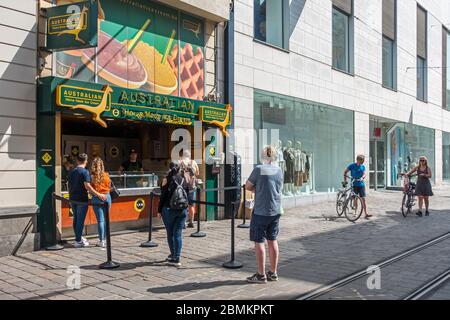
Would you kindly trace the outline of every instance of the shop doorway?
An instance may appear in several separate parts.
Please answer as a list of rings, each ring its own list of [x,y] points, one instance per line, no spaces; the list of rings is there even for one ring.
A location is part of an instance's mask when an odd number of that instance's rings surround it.
[[[382,189],[386,188],[386,146],[385,141],[379,140],[372,140],[370,143],[370,153],[371,157],[370,166],[369,171],[370,169],[370,188],[375,190]]]

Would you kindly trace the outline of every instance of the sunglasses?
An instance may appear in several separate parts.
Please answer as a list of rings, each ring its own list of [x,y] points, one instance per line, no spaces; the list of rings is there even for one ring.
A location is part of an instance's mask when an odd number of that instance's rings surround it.
[[[420,162],[427,162],[427,160],[420,160]]]

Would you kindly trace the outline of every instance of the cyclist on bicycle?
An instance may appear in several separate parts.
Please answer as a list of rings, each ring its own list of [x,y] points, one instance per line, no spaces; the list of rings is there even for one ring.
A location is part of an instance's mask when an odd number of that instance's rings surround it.
[[[365,183],[364,181],[366,177],[366,170],[364,164],[366,158],[362,155],[358,155],[355,163],[350,164],[347,168],[344,173],[344,184],[347,185],[347,178],[348,178],[347,174],[350,172],[353,179],[353,189],[356,194],[360,197],[363,205],[363,209],[365,214],[365,218],[368,219],[372,217],[372,215],[369,215],[367,211],[366,198],[366,194]]]

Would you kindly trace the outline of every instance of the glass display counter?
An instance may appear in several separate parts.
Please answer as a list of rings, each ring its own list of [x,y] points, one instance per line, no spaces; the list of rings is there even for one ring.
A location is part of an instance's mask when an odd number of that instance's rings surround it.
[[[163,224],[160,220],[156,218],[159,201],[159,175],[154,173],[129,173],[110,172],[111,179],[116,187],[120,192],[120,197],[113,201],[110,213],[111,231],[119,231],[145,228],[148,224],[148,219],[151,209],[155,225]],[[73,237],[73,214],[67,204],[63,202],[61,212],[61,218],[64,238],[69,238]],[[86,232],[88,236],[97,234],[97,221],[92,207],[89,207],[85,222]],[[152,207],[150,204],[150,195],[153,191],[157,194],[154,198]],[[65,198],[69,197],[68,191],[61,192]],[[63,187],[67,190],[67,183],[63,183]]]

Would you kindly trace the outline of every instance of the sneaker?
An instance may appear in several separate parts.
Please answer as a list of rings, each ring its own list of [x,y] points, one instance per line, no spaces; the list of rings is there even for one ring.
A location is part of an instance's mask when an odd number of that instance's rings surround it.
[[[423,217],[423,213],[420,211],[419,211],[415,214],[418,215],[416,216]]]
[[[194,224],[192,221],[188,223],[187,228],[194,228]]]
[[[250,277],[249,277],[246,279],[248,283],[263,284],[267,283],[267,279],[266,275],[261,275],[257,273]]]
[[[95,245],[98,247],[102,248],[106,248],[106,241],[104,240],[100,240],[102,241],[97,241],[99,242]]]
[[[90,244],[86,241],[87,242],[81,241],[79,242],[75,242],[74,247],[77,248],[82,248],[90,246],[88,245]]]
[[[274,273],[270,271],[266,273],[266,276],[267,280],[272,282],[280,280],[279,279],[277,273]]]
[[[171,262],[169,261],[173,260],[173,256],[171,255],[169,255],[165,260],[167,262]]]
[[[430,213],[429,211],[426,211],[426,215],[427,217],[431,214]]]
[[[173,259],[173,258],[169,260],[168,263],[171,266],[177,267],[177,268],[181,267],[181,264],[180,259]]]

